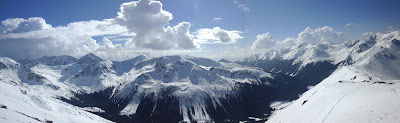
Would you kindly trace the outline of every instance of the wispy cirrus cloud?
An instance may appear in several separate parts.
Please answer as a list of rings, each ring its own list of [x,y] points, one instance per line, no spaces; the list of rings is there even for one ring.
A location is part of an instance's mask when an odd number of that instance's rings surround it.
[[[345,27],[349,27],[353,25],[353,23],[349,23],[345,24]]]
[[[233,4],[234,2],[235,6],[236,4],[237,6],[241,11],[248,12],[250,11],[250,7],[249,9],[248,6],[243,2],[245,1],[234,0]]]
[[[221,21],[223,19],[220,17],[215,17],[217,18],[213,18],[213,21]]]

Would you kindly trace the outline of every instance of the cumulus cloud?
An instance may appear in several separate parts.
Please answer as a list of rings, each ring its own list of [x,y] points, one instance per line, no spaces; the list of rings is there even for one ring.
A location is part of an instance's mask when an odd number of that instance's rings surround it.
[[[258,35],[257,34],[257,38],[256,40],[253,44],[251,48],[254,49],[264,49],[269,48],[275,45],[276,43],[273,39],[272,41],[272,37],[270,33],[269,32],[264,34]]]
[[[121,10],[116,18],[97,20],[73,22],[65,26],[53,27],[42,18],[38,17],[24,19],[20,18],[8,19],[1,22],[0,29],[0,56],[3,56],[17,59],[34,58],[45,56],[64,55],[81,56],[87,53],[91,52],[107,58],[116,59],[120,59],[130,54],[138,54],[140,48],[146,48],[160,50],[175,48],[190,49],[199,46],[193,42],[195,37],[189,33],[190,23],[186,22],[182,22],[175,26],[171,27],[164,27],[172,18],[172,14],[166,11],[162,10],[162,4],[157,1],[152,1],[145,0],[133,2],[125,3],[121,5]],[[121,40],[129,40],[124,45],[118,44],[114,44],[110,39],[114,41]],[[97,36],[104,37],[111,37],[105,38],[100,43],[92,38]]]
[[[105,49],[122,49],[122,48],[121,44],[113,45],[112,41],[108,40],[110,39],[104,38],[101,40],[103,41],[103,45]]]
[[[173,17],[171,13],[162,9],[162,5],[159,1],[142,0],[131,2],[121,4],[120,10],[115,18],[100,20],[83,21],[73,22],[63,26],[54,27],[46,23],[45,19],[38,17],[24,19],[18,18],[3,20],[0,26],[0,57],[9,57],[15,59],[31,59],[45,56],[68,55],[79,57],[91,52],[104,58],[114,60],[121,60],[134,57],[135,55],[153,53],[153,57],[166,52],[162,50],[169,50],[168,53],[178,53],[182,54],[197,51],[196,49],[202,43],[230,43],[242,38],[239,31],[230,31],[224,30],[218,27],[211,29],[200,29],[193,33],[197,36],[192,35],[189,30],[192,25],[188,22],[182,22],[176,25],[168,26],[169,22]],[[103,40],[96,41],[99,38]]]
[[[285,39],[281,42],[276,42],[279,44],[285,44],[289,46],[295,45],[301,43],[294,38],[287,38]]]
[[[162,9],[162,3],[158,1],[143,0],[139,0],[122,4],[117,18],[115,18],[116,22],[122,26],[126,26],[129,31],[136,34],[132,39],[125,44],[125,47],[129,48],[133,48],[138,47],[147,48],[157,50],[166,50],[171,49],[176,47],[186,49],[194,48],[198,46],[193,41],[193,35],[190,34],[189,31],[191,24],[187,22],[182,22],[177,25],[173,27],[165,27],[173,17],[171,13]]]
[[[91,51],[96,48],[95,42],[94,40],[89,37],[83,36],[73,36],[69,37],[61,36],[49,36],[51,37],[35,38],[1,38],[0,41],[1,44],[0,49],[0,56],[4,56],[16,59],[35,58],[44,56],[65,55],[73,55],[75,56],[79,54],[83,55],[83,54]]]
[[[302,32],[298,34],[298,36],[297,40],[304,43],[310,43],[315,44],[327,42],[332,43],[340,43],[344,41],[343,34],[342,32],[337,32],[333,30],[333,28],[326,26],[323,27],[313,30],[309,27],[308,27]]]
[[[1,30],[3,34],[10,33],[16,33],[27,32],[31,31],[47,29],[51,29],[52,27],[51,25],[46,23],[46,22],[43,18],[35,17],[31,17],[33,18],[26,19],[20,18],[8,19],[1,22],[0,30]]]
[[[317,44],[324,43],[341,43],[345,40],[344,39],[342,32],[337,32],[333,30],[333,28],[326,26],[319,28],[313,30],[309,27],[308,27],[303,31],[299,33],[297,38],[287,38],[281,41],[277,41],[273,40],[271,34],[269,33],[264,34],[260,35],[257,36],[257,40],[252,45],[251,49],[255,50],[260,49],[272,49],[286,48],[294,46],[303,43]]]
[[[193,48],[198,47],[198,45],[194,43],[194,37],[193,35],[189,33],[190,23],[186,22],[181,22],[183,23],[179,23],[178,25],[171,28],[172,27],[168,27],[166,30],[167,34],[167,39],[171,39],[176,41],[178,46],[179,47],[185,49],[189,49]]]
[[[123,54],[124,50],[121,44],[113,44],[112,41],[107,38],[104,38],[102,39],[103,45],[94,44],[94,43],[91,45],[95,45],[96,49],[92,51],[94,53],[98,55],[103,57],[103,58],[116,60],[121,59],[121,58],[126,56],[127,55]],[[108,55],[110,54],[115,54],[113,55]]]
[[[95,21],[84,21],[71,23],[66,26],[53,27],[45,22],[43,18],[35,17],[36,18],[22,19],[18,18],[14,19],[9,19],[2,21],[2,29],[5,29],[7,32],[0,35],[0,56],[4,56],[17,59],[34,58],[45,56],[64,55],[80,56],[90,52],[96,52],[101,46],[91,37],[95,36],[108,35],[110,34],[117,35],[128,30],[118,25],[113,24],[111,20]]]
[[[240,35],[241,31],[238,31],[234,30],[230,31],[222,29],[219,27],[215,27],[212,29],[208,28],[198,29],[195,33],[195,38],[196,42],[201,43],[231,43],[235,42],[239,39],[240,39],[244,38]]]

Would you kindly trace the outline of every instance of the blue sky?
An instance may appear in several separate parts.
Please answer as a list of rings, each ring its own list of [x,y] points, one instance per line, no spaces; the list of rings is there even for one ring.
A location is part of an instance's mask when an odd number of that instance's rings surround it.
[[[399,27],[400,16],[398,16],[400,9],[397,5],[400,5],[400,1],[392,0],[360,0],[318,1],[310,0],[306,1],[286,0],[279,1],[269,0],[248,0],[243,2],[250,8],[250,12],[243,12],[230,0],[161,0],[164,9],[172,13],[175,18],[169,23],[174,25],[182,21],[186,21],[190,22],[194,25],[192,30],[203,27],[210,27],[219,26],[227,29],[244,30],[249,30],[249,33],[260,34],[266,32],[276,33],[276,38],[281,39],[291,36],[295,36],[299,32],[303,30],[307,27],[318,28],[316,27],[328,26],[332,27],[336,30],[346,31],[345,24],[350,23],[357,25],[354,30],[359,33],[364,31],[385,31],[390,24],[395,27]],[[10,1],[0,1],[0,6],[1,15],[0,20],[4,20],[8,18],[18,18],[41,17],[45,19],[48,23],[54,26],[65,25],[69,23],[78,21],[99,20],[115,17],[121,4],[125,2],[129,2],[129,0],[98,1],[94,0],[76,1],[78,0],[60,1],[47,0],[39,1],[14,0]],[[223,19],[219,22],[212,22],[212,19],[218,17]]]
[[[163,9],[172,13],[173,17],[167,26],[174,26],[184,21],[191,23],[190,32],[196,32],[198,29],[219,27],[228,31],[233,30],[240,31],[242,37],[233,43],[202,44],[202,50],[217,52],[220,50],[231,50],[234,48],[250,48],[255,40],[257,40],[256,36],[262,34],[269,32],[274,40],[280,41],[290,37],[296,38],[299,33],[303,31],[308,27],[315,29],[326,26],[333,28],[336,32],[343,32],[345,39],[357,39],[362,38],[361,34],[365,32],[386,32],[390,25],[395,29],[400,29],[400,21],[399,10],[400,1],[390,0],[326,0],[322,1],[310,0],[303,1],[291,0],[246,0],[242,1],[226,0],[160,0],[163,5]],[[76,0],[60,1],[45,0],[39,1],[23,0],[4,1],[0,1],[0,21],[12,18],[22,18],[27,19],[31,17],[42,17],[46,22],[54,27],[65,26],[70,23],[82,21],[99,20],[115,18],[120,10],[120,4],[130,1],[122,0],[107,1],[89,0],[80,1]],[[102,36],[93,36],[94,39],[101,43]],[[112,40],[114,44],[119,43],[124,44]],[[215,18],[220,18],[220,20],[212,20]],[[249,10],[243,10],[244,6]]]

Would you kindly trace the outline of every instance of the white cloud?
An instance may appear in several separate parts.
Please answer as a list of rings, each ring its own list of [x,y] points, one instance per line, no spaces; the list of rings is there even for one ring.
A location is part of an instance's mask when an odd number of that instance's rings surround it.
[[[197,44],[194,43],[194,37],[193,35],[189,33],[190,23],[186,22],[182,22],[177,25],[178,26],[171,27],[167,27],[166,31],[166,35],[167,35],[165,40],[175,40],[177,44],[178,47],[181,48],[185,49],[189,49],[193,48],[198,47]]]
[[[387,34],[388,33],[396,31],[393,27],[392,25],[389,25],[387,30]]]
[[[103,38],[102,41],[103,41],[103,45],[105,49],[122,49],[122,46],[120,44],[114,45],[113,44],[109,39],[105,38]]]
[[[264,34],[260,35],[257,36],[257,40],[252,45],[251,49],[256,50],[260,49],[262,50],[269,49],[273,49],[286,48],[290,47],[303,43],[319,44],[320,43],[342,43],[344,40],[342,32],[338,32],[334,31],[331,27],[325,26],[324,27],[318,28],[314,30],[313,30],[309,27],[307,27],[304,31],[299,33],[297,38],[287,38],[282,41],[277,41],[273,40],[271,34],[269,33]]]
[[[91,51],[98,55],[104,58],[109,59],[117,60],[126,57],[126,54],[122,54],[124,53],[124,50],[121,44],[116,44],[114,45],[108,38],[104,38],[102,39],[103,45],[97,45],[96,50]],[[109,55],[112,54],[114,55]]]
[[[84,21],[71,23],[66,26],[53,27],[49,24],[45,23],[44,19],[36,17],[33,20],[32,18],[26,19],[8,19],[2,22],[1,28],[4,29],[7,27],[7,33],[0,35],[0,56],[4,56],[17,59],[34,58],[45,56],[64,55],[80,56],[90,52],[95,52],[102,49],[102,45],[97,44],[95,40],[91,38],[94,36],[109,35],[116,35],[121,34],[127,31],[127,29],[118,25],[114,24],[110,20],[96,21]]]
[[[212,29],[208,28],[198,29],[195,33],[195,38],[196,42],[201,43],[199,44],[206,43],[231,43],[235,42],[239,39],[241,39],[244,37],[240,36],[241,31],[237,31],[235,30],[229,31],[222,29],[219,27],[215,27]]]
[[[235,0],[234,1],[233,3],[236,4],[239,9],[245,12],[249,12],[251,10],[247,7],[246,3],[245,5],[243,1]]]
[[[173,18],[171,13],[162,9],[162,4],[157,1],[142,0],[122,4],[121,9],[117,17],[103,20],[97,20],[73,22],[63,26],[54,27],[46,23],[45,19],[38,17],[23,19],[22,18],[8,19],[1,22],[0,29],[0,57],[9,57],[15,59],[31,59],[45,56],[68,55],[79,57],[91,52],[104,58],[112,60],[121,60],[134,57],[139,54],[152,54],[152,56],[158,56],[164,54],[181,54],[197,52],[200,43],[232,43],[239,39],[243,38],[240,31],[229,31],[221,29],[218,27],[210,29],[200,29],[195,32],[196,36],[190,33],[189,29],[191,25],[189,22],[182,22],[174,26],[167,26],[170,20]],[[102,41],[96,41],[97,37],[103,38]],[[167,49],[168,52],[162,51]]]
[[[213,18],[213,21],[221,21],[223,19],[219,17],[216,18]]]
[[[345,24],[345,27],[349,27],[353,25],[352,23],[349,23]]]
[[[32,17],[28,19],[19,18],[9,19],[8,19],[1,22],[0,30],[1,30],[3,34],[10,33],[17,33],[33,31],[37,30],[50,29],[52,28],[52,26],[48,24],[46,24],[45,20],[42,18],[36,17]]]
[[[176,47],[186,49],[195,48],[197,47],[193,40],[193,36],[189,33],[189,29],[191,24],[187,22],[182,22],[177,25],[173,27],[165,27],[173,17],[171,13],[162,9],[162,5],[160,1],[140,0],[122,4],[117,18],[115,18],[116,22],[121,25],[127,27],[128,30],[136,34],[132,39],[125,44],[125,47],[129,48],[133,48],[137,47],[146,48],[157,50],[166,50],[171,49]]]
[[[372,32],[365,32],[361,35],[364,37],[369,37],[375,34]]]
[[[246,6],[248,5],[243,4],[239,4],[238,6],[242,11],[249,12],[251,10]]]
[[[257,38],[256,40],[253,44],[251,48],[254,49],[266,49],[271,47],[275,45],[276,43],[273,39],[272,41],[272,37],[270,33],[269,32],[264,34],[258,35],[257,34]]]
[[[40,38],[0,38],[0,43],[3,45],[0,45],[0,56],[4,56],[17,59],[31,58],[35,58],[44,56],[65,55],[71,55],[75,56],[78,55],[82,55],[86,53],[96,49],[98,45],[97,45],[95,41],[89,37],[85,36],[73,35],[75,36],[52,36]]]
[[[64,26],[53,27],[45,22],[43,18],[38,17],[26,19],[19,18],[3,20],[0,26],[0,56],[4,56],[17,59],[36,58],[44,56],[69,55],[78,57],[90,52],[100,55],[104,58],[117,59],[129,58],[129,54],[136,54],[143,51],[146,48],[160,50],[175,48],[189,49],[199,47],[194,41],[194,36],[189,33],[190,23],[186,22],[182,22],[175,26],[171,27],[164,27],[172,18],[172,14],[166,11],[162,10],[162,4],[157,1],[152,1],[144,0],[133,2],[125,3],[121,5],[121,10],[116,18],[107,19],[99,21],[97,20],[74,22]],[[108,38],[104,38],[102,44],[93,39],[94,36],[109,37],[114,41],[127,41],[126,45],[114,44]]]
[[[340,43],[344,41],[343,34],[342,32],[337,32],[333,30],[333,28],[326,26],[319,28],[313,30],[309,27],[308,27],[302,32],[298,34],[298,38],[296,40],[304,43],[308,43],[317,44],[326,42],[333,43]]]
[[[53,36],[63,36],[68,37],[76,35],[87,36],[91,37],[93,36],[110,35],[114,35],[125,34],[126,31],[127,33],[127,29],[121,26],[114,24],[113,24],[112,20],[106,20],[108,19],[101,21],[91,20],[93,21],[85,21],[75,22],[71,23],[66,26],[61,26],[49,29],[33,30],[33,31],[14,33],[9,33],[1,35],[0,34],[1,38],[43,38]],[[20,28],[24,28],[22,27],[17,27]],[[25,30],[27,29],[22,29]]]

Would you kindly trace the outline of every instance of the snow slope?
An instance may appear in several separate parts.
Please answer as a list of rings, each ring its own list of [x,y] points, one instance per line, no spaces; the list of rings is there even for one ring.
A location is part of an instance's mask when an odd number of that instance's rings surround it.
[[[1,108],[0,111],[0,122],[42,122],[46,120],[56,122],[63,122],[67,123],[74,122],[111,122],[101,117],[66,103],[54,98],[53,96],[46,91],[41,90],[40,87],[30,87],[22,84],[22,86],[7,84],[3,79],[0,83],[0,87],[3,87],[0,91],[0,104],[1,104],[7,107],[7,109]]]
[[[360,70],[353,67],[344,67],[334,73],[329,77],[313,88],[305,93],[290,105],[282,110],[276,111],[275,113],[268,122],[274,123],[278,122],[287,123],[297,122],[300,123],[343,122],[351,123],[356,122],[377,122],[381,123],[385,122],[390,123],[400,120],[400,106],[398,103],[400,100],[400,80],[382,80],[367,71]]]
[[[399,103],[400,99],[400,45],[399,41],[400,37],[400,33],[398,31],[386,34],[378,34],[371,40],[360,41],[355,43],[359,47],[353,47],[350,53],[354,64],[348,66],[344,66],[337,70],[331,75],[313,88],[304,93],[301,97],[282,110],[275,111],[268,121],[272,123],[280,122],[285,123],[299,122],[303,123],[340,122],[346,123],[361,122],[391,123],[400,121],[400,107]]]

